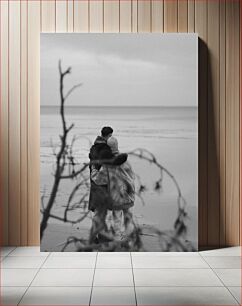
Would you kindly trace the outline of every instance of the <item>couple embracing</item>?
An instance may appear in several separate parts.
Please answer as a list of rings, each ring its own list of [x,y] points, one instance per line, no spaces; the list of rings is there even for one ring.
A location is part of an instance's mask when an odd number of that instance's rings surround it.
[[[127,237],[131,233],[134,228],[131,208],[134,206],[135,196],[135,178],[134,173],[130,164],[127,160],[128,156],[126,153],[120,153],[118,147],[118,141],[113,135],[113,129],[110,127],[103,127],[101,131],[101,136],[98,136],[90,150],[89,156],[90,160],[90,177],[91,183],[89,203],[89,210],[93,211],[92,227],[91,231],[90,240],[98,243],[101,239],[121,241]],[[111,216],[111,225],[106,223],[108,215]]]

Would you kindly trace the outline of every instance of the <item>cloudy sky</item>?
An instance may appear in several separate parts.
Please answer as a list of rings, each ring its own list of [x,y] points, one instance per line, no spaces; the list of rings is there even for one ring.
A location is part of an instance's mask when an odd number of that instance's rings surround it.
[[[197,34],[76,34],[41,34],[41,105],[59,105],[59,89],[58,60],[61,59],[63,68],[72,66],[72,74],[66,77],[65,90],[77,83],[83,83],[82,87],[76,90],[68,100],[68,105],[94,106],[197,106]]]

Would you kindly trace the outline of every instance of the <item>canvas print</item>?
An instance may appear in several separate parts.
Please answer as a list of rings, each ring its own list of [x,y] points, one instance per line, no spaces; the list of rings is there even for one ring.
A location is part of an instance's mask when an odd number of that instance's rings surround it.
[[[57,34],[41,34],[41,103],[40,107],[41,141],[40,145],[41,175],[40,204],[40,229],[41,251],[72,252],[143,252],[196,251],[198,247],[198,39],[196,34],[109,34],[59,33]]]

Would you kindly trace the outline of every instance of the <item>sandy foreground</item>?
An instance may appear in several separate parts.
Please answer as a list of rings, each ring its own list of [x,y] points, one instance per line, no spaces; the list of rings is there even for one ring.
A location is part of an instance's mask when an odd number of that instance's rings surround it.
[[[46,252],[44,251],[61,252],[64,245],[68,238],[69,237],[73,236],[77,238],[81,238],[88,239],[89,233],[89,228],[81,228],[78,226],[74,226],[67,224],[49,224],[47,228],[43,239],[41,243],[41,251]],[[161,251],[157,238],[150,229],[149,225],[142,225],[142,229],[144,233],[141,238],[143,245],[142,251],[146,251],[159,252]],[[76,248],[74,244],[70,244],[65,250],[65,252],[76,252]]]

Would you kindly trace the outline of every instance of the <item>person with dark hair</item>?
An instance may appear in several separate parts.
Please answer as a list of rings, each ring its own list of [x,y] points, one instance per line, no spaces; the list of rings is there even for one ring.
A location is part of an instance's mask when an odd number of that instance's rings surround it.
[[[102,128],[101,133],[102,137],[106,139],[106,140],[110,137],[112,136],[113,130],[111,127],[107,126],[106,126]]]

